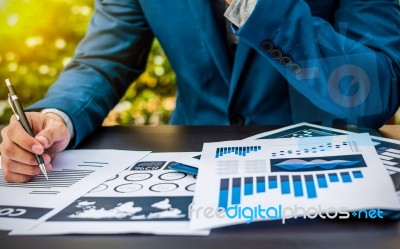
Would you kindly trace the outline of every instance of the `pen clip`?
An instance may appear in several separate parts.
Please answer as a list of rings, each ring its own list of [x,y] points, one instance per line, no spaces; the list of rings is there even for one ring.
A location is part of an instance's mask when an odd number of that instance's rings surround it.
[[[18,121],[20,120],[20,118],[15,109],[15,108],[14,104],[12,100],[14,100],[13,97],[16,99],[18,99],[18,96],[14,95],[11,95],[9,92],[8,97],[8,102],[10,106]]]

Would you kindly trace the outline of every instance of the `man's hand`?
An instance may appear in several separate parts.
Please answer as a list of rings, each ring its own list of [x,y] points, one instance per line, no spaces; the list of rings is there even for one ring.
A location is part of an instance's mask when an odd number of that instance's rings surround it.
[[[233,0],[224,0],[230,5],[231,4]]]
[[[52,170],[51,162],[57,154],[66,148],[70,140],[70,134],[62,118],[56,114],[50,113],[45,114],[37,112],[27,112],[26,116],[31,125],[34,134],[36,134],[34,138],[27,134],[20,123],[16,120],[15,116],[12,117],[8,126],[1,130],[2,142],[0,145],[1,160],[3,175],[4,179],[9,182],[26,182],[30,180],[41,172],[33,153],[42,155],[45,162],[47,172]]]

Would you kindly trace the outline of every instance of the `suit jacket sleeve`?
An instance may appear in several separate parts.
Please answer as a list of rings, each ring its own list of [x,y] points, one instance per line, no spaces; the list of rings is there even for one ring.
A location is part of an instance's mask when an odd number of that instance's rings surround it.
[[[400,13],[398,0],[371,1],[353,0],[340,0],[330,14],[331,18],[318,17],[313,12],[319,8],[312,8],[305,1],[281,0],[278,5],[275,1],[265,0],[258,0],[253,11],[245,23],[235,31],[240,38],[245,41],[268,59],[273,65],[287,80],[289,84],[308,99],[315,105],[339,118],[345,118],[352,123],[361,126],[377,128],[392,116],[399,106],[400,48]]]
[[[75,131],[75,136],[69,147],[75,147],[81,140],[100,126],[110,109],[115,106],[133,80],[141,74],[144,70],[148,55],[153,39],[153,35],[148,26],[137,1],[95,0],[96,8],[91,20],[87,34],[78,47],[72,60],[49,90],[44,99],[32,105],[29,109],[55,108],[64,112],[71,118]]]

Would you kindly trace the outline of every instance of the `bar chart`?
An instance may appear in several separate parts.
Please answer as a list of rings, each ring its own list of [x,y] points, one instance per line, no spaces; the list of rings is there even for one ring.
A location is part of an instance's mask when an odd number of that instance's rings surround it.
[[[363,174],[361,170],[350,170],[352,171],[310,174],[280,175],[259,176],[236,178],[223,178],[220,180],[219,207],[226,209],[231,205],[240,205],[243,198],[253,195],[260,194],[268,195],[268,192],[277,191],[282,195],[287,195],[291,194],[295,197],[301,197],[310,199],[317,198],[318,189],[326,189],[336,184],[350,184],[354,181],[364,178]]]
[[[391,171],[400,172],[400,145],[395,144],[386,142],[384,141],[379,141],[377,145],[375,145],[375,147],[382,162],[386,167],[387,169]],[[374,142],[378,142],[375,139]]]
[[[252,152],[256,152],[261,150],[261,146],[244,146],[240,147],[221,147],[216,149],[215,158],[220,158],[226,155],[231,154],[232,154],[245,157],[246,156]]]
[[[8,183],[3,180],[3,174],[0,169],[0,187],[12,188],[16,188],[31,189],[31,192],[28,193],[37,195],[41,194],[50,195],[56,195],[60,193],[62,188],[68,188],[82,180],[94,172],[93,170],[77,170],[64,169],[60,170],[54,170],[48,173],[49,179],[47,179],[42,175],[37,176],[32,180],[26,183]]]
[[[318,197],[318,191],[321,189],[327,189],[337,184],[350,184],[356,181],[364,178],[363,169],[367,167],[362,154],[347,155],[324,157],[323,159],[316,157],[270,159],[270,175],[224,178],[220,180],[219,207],[226,209],[230,205],[239,205],[244,197],[259,194],[267,195],[269,194],[292,195],[296,198],[304,198],[313,199]]]

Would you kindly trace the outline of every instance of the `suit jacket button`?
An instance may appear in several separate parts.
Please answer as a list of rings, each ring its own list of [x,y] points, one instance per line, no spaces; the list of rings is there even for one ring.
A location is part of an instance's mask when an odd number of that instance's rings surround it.
[[[271,51],[271,54],[272,58],[277,59],[277,60],[281,59],[283,54],[282,55],[282,51],[278,49],[275,49]]]
[[[298,64],[294,63],[293,63],[289,65],[289,69],[290,71],[295,73],[298,74],[301,72],[301,68]]]
[[[238,114],[234,114],[236,115],[232,115],[229,120],[231,125],[234,126],[240,126],[244,125],[244,117]]]
[[[265,40],[262,44],[262,50],[265,52],[269,53],[273,50],[274,46],[272,42],[268,40],[266,42]]]
[[[287,56],[283,56],[280,60],[281,64],[285,66],[290,64],[292,63],[292,59],[291,58]]]

